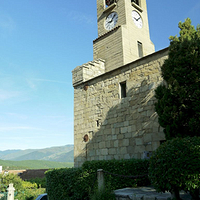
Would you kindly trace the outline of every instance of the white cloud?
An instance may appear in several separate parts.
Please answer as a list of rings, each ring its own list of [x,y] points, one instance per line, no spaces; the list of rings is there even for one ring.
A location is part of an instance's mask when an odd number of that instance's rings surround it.
[[[5,113],[7,116],[15,118],[22,119],[24,120],[28,118],[28,116],[26,115],[15,113]]]
[[[0,101],[4,101],[15,97],[19,96],[20,92],[16,91],[10,91],[0,90]]]

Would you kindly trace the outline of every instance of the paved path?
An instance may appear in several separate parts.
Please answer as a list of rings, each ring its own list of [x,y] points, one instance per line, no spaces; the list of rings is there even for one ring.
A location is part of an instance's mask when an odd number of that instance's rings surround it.
[[[158,193],[151,187],[140,187],[136,188],[127,188],[116,190],[114,191],[116,196],[116,199],[119,200],[169,200],[171,199],[171,195],[169,192],[163,193]],[[180,197],[184,200],[191,200],[191,196],[183,191],[184,192],[180,192]]]

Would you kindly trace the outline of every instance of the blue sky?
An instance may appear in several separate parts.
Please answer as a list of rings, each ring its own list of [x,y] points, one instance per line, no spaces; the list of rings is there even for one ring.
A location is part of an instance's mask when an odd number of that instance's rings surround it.
[[[77,66],[93,60],[93,52],[92,41],[97,38],[96,9],[96,0],[79,1],[75,0],[71,1],[63,0],[0,0],[0,108],[0,150],[13,149],[27,149],[32,148],[36,149],[69,144],[73,144],[73,97],[72,76],[71,71]],[[167,1],[153,0],[147,0],[151,40],[153,41],[157,51],[169,45],[169,36],[179,34],[178,22],[183,21],[188,17],[192,19],[192,24],[196,26],[200,21],[200,0],[194,0],[189,1],[183,0],[171,0]]]

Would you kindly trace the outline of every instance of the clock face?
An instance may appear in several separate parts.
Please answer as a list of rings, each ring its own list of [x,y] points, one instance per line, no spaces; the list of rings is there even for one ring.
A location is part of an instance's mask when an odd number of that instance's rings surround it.
[[[118,14],[115,12],[113,12],[109,14],[105,21],[105,28],[106,30],[110,30],[114,28],[118,20]]]
[[[138,28],[142,28],[143,24],[143,23],[142,19],[140,15],[137,11],[133,10],[132,13],[132,18],[135,24]]]

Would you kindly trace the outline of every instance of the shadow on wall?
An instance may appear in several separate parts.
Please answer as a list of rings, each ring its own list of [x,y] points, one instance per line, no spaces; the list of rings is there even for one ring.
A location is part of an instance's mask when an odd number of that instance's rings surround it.
[[[109,73],[98,79],[87,82],[87,89],[83,85],[79,87],[79,92],[81,92],[82,97],[79,101],[81,106],[80,115],[81,121],[78,125],[80,130],[75,137],[75,167],[81,166],[84,161],[89,160],[101,160],[120,159],[141,158],[148,157],[147,154],[157,149],[161,141],[165,140],[163,129],[159,126],[154,106],[155,103],[154,90],[162,81],[160,74],[160,66],[164,63],[158,60],[145,65],[137,65],[131,70],[126,66],[130,70],[123,69],[118,69],[112,77]]]

